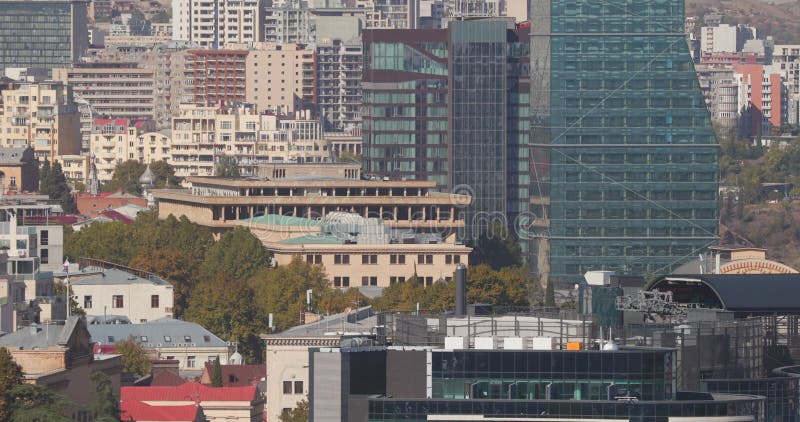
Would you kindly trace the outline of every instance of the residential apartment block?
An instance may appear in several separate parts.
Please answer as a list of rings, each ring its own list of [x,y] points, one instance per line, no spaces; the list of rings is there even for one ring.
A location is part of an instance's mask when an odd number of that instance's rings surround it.
[[[95,119],[93,123],[93,131],[91,137],[91,158],[97,172],[97,178],[102,182],[111,181],[116,165],[128,160],[134,160],[144,163],[152,163],[158,161],[166,161],[170,160],[171,144],[171,138],[166,134],[154,131],[155,127],[155,122],[151,120],[130,121],[125,119]]]
[[[262,13],[264,17],[263,26],[263,40],[269,42],[307,44],[314,41],[314,33],[310,17],[311,17],[309,1],[305,0],[270,0],[265,3]]]
[[[107,117],[121,118],[135,120],[150,120],[154,118],[156,101],[158,97],[155,87],[153,70],[139,67],[136,63],[97,63],[82,63],[70,68],[57,68],[53,70],[53,79],[60,81],[73,87],[76,98],[84,100],[90,104],[90,113],[92,118]]]
[[[222,157],[234,157],[242,175],[254,175],[259,164],[274,162],[324,162],[332,160],[328,144],[322,137],[319,122],[310,119],[310,113],[305,113],[306,118],[300,119],[268,114],[258,114],[256,107],[234,107],[218,110],[214,107],[206,107],[186,104],[180,107],[179,114],[173,120],[170,163],[179,177],[194,175],[210,176],[215,174],[215,167]]]
[[[166,281],[154,274],[101,261],[87,260],[87,264],[80,271],[69,274],[69,284],[76,298],[77,304],[88,316],[114,315],[127,317],[132,323],[143,323],[163,318],[173,317],[174,297],[173,286]]]
[[[248,50],[189,50],[185,65],[186,73],[184,76],[185,80],[186,95],[191,95],[190,103],[205,105],[211,105],[219,107],[231,107],[246,100],[246,82],[245,61],[248,54]]]
[[[741,111],[742,119],[739,131],[747,136],[757,136],[764,133],[770,127],[780,128],[782,124],[786,119],[784,103],[786,99],[786,89],[782,73],[760,64],[733,65],[734,76],[738,86],[737,109]]]
[[[245,88],[245,100],[249,103],[255,104],[258,110],[269,111],[280,114],[288,114],[300,110],[312,108],[316,102],[315,86],[317,81],[315,65],[315,51],[299,44],[257,43],[250,50],[245,60],[246,75]]]
[[[87,9],[88,1],[84,0],[1,0],[0,5],[0,45],[4,46],[0,52],[0,75],[7,68],[35,67],[48,69],[67,66],[76,62],[86,51],[89,46]]]
[[[361,123],[361,84],[363,68],[363,49],[360,37],[347,40],[325,38],[318,41],[316,45],[317,62],[316,79],[317,92],[316,97],[320,119],[324,121],[326,131],[343,131],[359,127]]]
[[[746,41],[749,40],[757,39],[757,33],[756,28],[745,25],[720,24],[716,26],[705,26],[701,28],[701,33],[700,46],[701,54],[726,53],[735,53],[741,51]]]
[[[0,118],[0,143],[7,147],[20,147],[29,146],[34,149],[35,155],[38,159],[52,161],[68,154],[79,154],[81,150],[80,125],[80,117],[77,106],[74,101],[72,89],[63,83],[49,81],[37,83],[23,83],[2,91]]]
[[[191,41],[203,48],[210,49],[226,48],[231,44],[243,44],[251,43],[261,40],[261,26],[259,6],[261,2],[257,0],[222,0],[218,1],[204,0],[177,0],[172,3],[173,28],[172,33],[173,40]]]

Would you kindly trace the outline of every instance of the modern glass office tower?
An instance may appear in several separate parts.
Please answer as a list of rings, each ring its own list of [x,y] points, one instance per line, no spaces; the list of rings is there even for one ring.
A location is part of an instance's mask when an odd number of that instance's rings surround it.
[[[367,30],[364,34],[364,57],[362,127],[366,172],[379,176],[436,181],[440,189],[473,195],[473,204],[465,210],[466,237],[476,237],[494,220],[513,226],[519,223],[518,215],[525,217],[529,202],[528,132],[529,128],[529,38],[527,29],[517,29],[505,19],[477,19],[451,22],[448,28],[439,30]]]
[[[531,120],[533,212],[538,215],[537,236],[532,252],[536,269],[546,280],[577,282],[587,270],[609,270],[633,274],[665,274],[718,240],[718,151],[709,116],[701,94],[683,32],[684,8],[683,0],[614,0],[603,2],[587,0],[531,0]]]
[[[21,67],[40,68],[67,67],[80,58],[88,48],[87,9],[88,0],[0,0],[0,71],[1,75],[6,68],[17,68]]]

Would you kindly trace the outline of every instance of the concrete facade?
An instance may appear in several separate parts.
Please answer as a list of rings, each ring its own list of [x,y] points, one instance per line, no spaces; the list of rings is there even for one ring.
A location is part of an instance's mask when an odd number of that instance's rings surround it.
[[[29,146],[34,149],[35,156],[42,160],[59,160],[60,156],[80,153],[81,144],[80,131],[80,117],[77,106],[73,99],[72,89],[64,84],[53,82],[42,82],[40,83],[24,83],[13,89],[3,90],[2,95],[2,114],[0,114],[0,144],[9,147],[20,147]]]
[[[112,268],[106,269],[89,267],[83,269],[81,273],[70,274],[69,282],[79,307],[84,310],[87,316],[100,316],[108,314],[125,316],[134,323],[143,323],[150,321],[173,316],[174,298],[173,286],[156,275],[137,271],[135,273]]]
[[[247,102],[255,104],[259,110],[283,114],[292,113],[310,107],[316,103],[315,92],[316,79],[315,64],[315,51],[298,44],[256,43],[247,56],[245,63],[246,71],[246,91],[245,98]]]
[[[18,147],[14,148],[4,147],[0,147],[0,192],[6,193],[29,192],[34,192],[39,191],[38,163],[35,159],[33,150],[29,147]]]
[[[256,0],[242,0],[201,1],[177,0],[172,3],[173,20],[172,39],[193,42],[204,48],[210,49],[225,48],[231,44],[252,43],[261,40],[261,26],[259,6],[260,2]]]
[[[152,120],[131,122],[125,119],[95,119],[93,123],[93,129],[90,142],[90,149],[98,179],[102,182],[107,182],[111,180],[116,166],[124,161],[135,160],[141,163],[148,164],[159,161],[167,161],[170,157],[171,138],[167,134],[153,131],[156,123]]]

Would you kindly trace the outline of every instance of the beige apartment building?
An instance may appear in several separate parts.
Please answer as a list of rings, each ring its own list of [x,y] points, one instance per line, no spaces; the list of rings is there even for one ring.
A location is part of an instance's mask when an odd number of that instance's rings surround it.
[[[87,183],[89,177],[91,166],[91,157],[87,155],[76,154],[74,155],[63,155],[60,160],[65,177],[70,181],[75,182]]]
[[[284,114],[307,108],[316,103],[315,91],[316,79],[315,51],[299,44],[286,44],[261,42],[254,44],[246,58],[246,101],[255,104],[259,110],[267,110]]]
[[[291,119],[271,114],[259,114],[256,107],[232,107],[219,110],[215,107],[209,107],[190,104],[180,105],[178,117],[173,118],[171,156],[170,161],[178,177],[197,176],[214,176],[216,165],[222,157],[231,157],[235,159],[242,175],[253,175],[260,164],[274,162],[323,162],[331,160],[328,144],[319,134],[318,123],[308,119]],[[315,122],[318,130],[309,129]]]
[[[74,102],[71,88],[59,82],[48,81],[37,83],[23,83],[2,92],[0,116],[0,145],[7,147],[21,147],[27,145],[34,149],[35,156],[41,160],[59,160],[62,155],[79,154],[81,149],[80,126],[80,115]]]
[[[71,68],[53,68],[53,79],[60,81],[73,87],[76,99],[87,101],[90,106],[90,115],[92,119],[103,117],[109,117],[136,120],[154,120],[156,95],[153,70],[139,67],[136,63],[98,63],[83,63]]]
[[[111,180],[116,166],[124,161],[133,160],[148,164],[156,161],[169,160],[170,145],[171,139],[166,133],[154,132],[155,122],[151,120],[130,121],[126,119],[94,119],[90,145],[92,160],[97,172],[98,181],[107,182]]]

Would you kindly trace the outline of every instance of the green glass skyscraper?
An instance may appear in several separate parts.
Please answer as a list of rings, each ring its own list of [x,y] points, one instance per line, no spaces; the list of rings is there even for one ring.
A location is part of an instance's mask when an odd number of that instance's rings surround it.
[[[629,274],[665,274],[718,240],[718,151],[709,116],[700,91],[684,35],[684,0],[531,0],[531,141],[532,145],[531,184],[532,209],[538,216],[532,249],[536,271],[549,281],[577,282],[587,270],[609,270]]]

